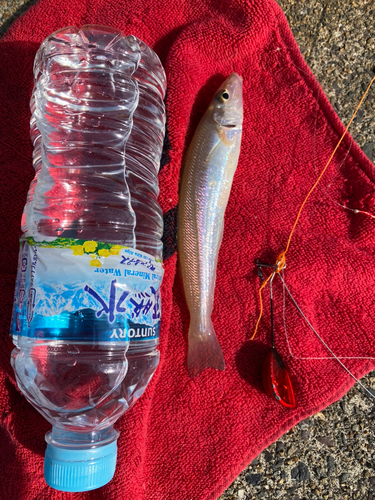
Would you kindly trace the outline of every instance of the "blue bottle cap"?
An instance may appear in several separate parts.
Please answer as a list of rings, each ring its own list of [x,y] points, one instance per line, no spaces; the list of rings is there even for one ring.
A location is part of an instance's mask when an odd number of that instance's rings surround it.
[[[51,487],[58,490],[68,492],[80,492],[93,490],[107,484],[112,478],[115,472],[117,456],[117,440],[107,444],[93,448],[79,449],[61,447],[48,443],[45,455],[44,468],[44,475],[46,483]]]

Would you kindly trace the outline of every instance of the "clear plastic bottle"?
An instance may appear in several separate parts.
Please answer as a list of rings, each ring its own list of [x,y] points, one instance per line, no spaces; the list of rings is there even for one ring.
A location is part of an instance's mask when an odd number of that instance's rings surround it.
[[[157,201],[159,191],[157,178],[165,127],[165,110],[163,102],[166,86],[164,70],[156,54],[145,44],[133,36],[125,36],[115,29],[98,26],[85,26],[80,29],[71,27],[57,31],[45,40],[36,55],[34,67],[35,86],[31,100],[31,136],[34,147],[33,162],[36,174],[31,184],[23,216],[19,263],[11,332],[15,346],[11,360],[19,387],[30,402],[54,426],[46,437],[45,479],[50,486],[65,491],[84,491],[100,487],[111,479],[115,471],[118,433],[112,425],[144,392],[159,362],[158,342],[160,323],[160,286],[162,278],[162,213]]]

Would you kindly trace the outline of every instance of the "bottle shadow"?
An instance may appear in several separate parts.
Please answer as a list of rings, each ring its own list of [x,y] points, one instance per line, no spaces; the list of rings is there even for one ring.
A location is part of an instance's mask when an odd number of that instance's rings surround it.
[[[25,490],[26,484],[24,472],[23,468],[17,457],[17,447],[7,429],[3,424],[0,424],[0,435],[1,451],[0,458],[0,476],[2,479],[2,486],[1,490],[8,493],[8,498],[23,498],[22,495]],[[12,481],[12,477],[17,477],[17,481]],[[11,481],[8,484],[8,477]]]
[[[30,139],[30,110],[29,105],[33,84],[33,63],[39,44],[32,42],[19,41],[15,42],[2,41],[0,55],[0,72],[2,84],[2,134],[0,145],[0,154],[4,161],[2,165],[2,179],[0,185],[0,197],[2,201],[2,217],[0,223],[0,228],[3,239],[0,251],[0,258],[2,263],[0,299],[2,320],[0,326],[2,348],[0,354],[0,370],[5,376],[5,383],[1,386],[0,431],[0,440],[2,451],[2,456],[6,458],[6,463],[0,462],[0,466],[11,471],[11,475],[17,477],[17,481],[12,481],[12,487],[17,487],[17,494],[10,490],[9,495],[13,498],[21,498],[23,494],[19,493],[24,485],[22,467],[16,457],[24,454],[23,447],[42,457],[45,448],[44,435],[50,426],[44,419],[27,401],[17,388],[13,371],[10,364],[10,358],[13,347],[12,340],[9,334],[13,303],[13,295],[16,280],[21,218],[30,182],[34,175],[32,163],[32,145]],[[0,476],[5,478],[6,474]]]
[[[178,37],[188,24],[185,24],[173,29],[169,31],[166,35],[162,37],[156,42],[152,48],[158,56],[160,60],[165,68],[170,50]]]
[[[51,429],[51,424],[46,421],[42,415],[37,412],[13,383],[8,378],[4,385],[9,396],[10,406],[13,410],[11,416],[10,437],[13,443],[18,443],[39,456],[44,456],[46,444],[44,438],[45,434]]]

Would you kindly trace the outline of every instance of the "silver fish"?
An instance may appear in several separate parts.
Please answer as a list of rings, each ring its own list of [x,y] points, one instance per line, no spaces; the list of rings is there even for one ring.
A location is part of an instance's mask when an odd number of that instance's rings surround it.
[[[243,115],[242,88],[242,78],[234,72],[220,87],[199,124],[185,158],[181,182],[178,212],[178,252],[185,295],[190,314],[189,341],[187,365],[189,374],[192,378],[208,367],[225,370],[224,358],[211,319],[213,304],[218,254],[222,239],[224,223],[224,216],[240,151]]]

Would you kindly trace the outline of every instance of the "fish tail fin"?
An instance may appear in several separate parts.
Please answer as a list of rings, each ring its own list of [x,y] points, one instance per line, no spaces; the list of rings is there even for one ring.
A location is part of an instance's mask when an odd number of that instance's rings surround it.
[[[225,363],[223,353],[215,333],[212,323],[211,322],[207,329],[203,330],[195,325],[191,324],[189,330],[189,341],[187,362],[188,372],[190,377],[193,378],[203,371],[205,369],[209,367],[220,370],[225,370]]]

